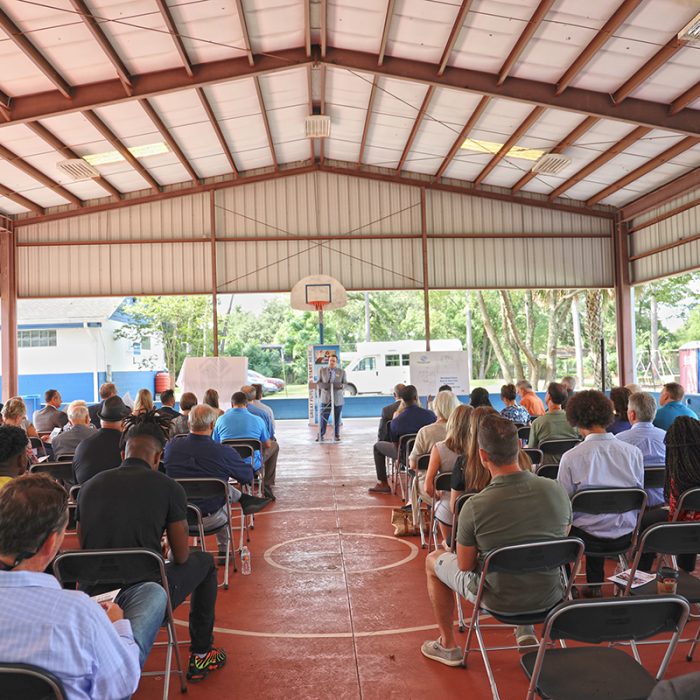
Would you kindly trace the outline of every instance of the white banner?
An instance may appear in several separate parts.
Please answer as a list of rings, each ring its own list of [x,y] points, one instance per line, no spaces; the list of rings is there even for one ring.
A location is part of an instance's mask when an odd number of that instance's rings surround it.
[[[189,357],[185,359],[177,380],[177,385],[185,392],[194,392],[200,404],[207,389],[215,389],[219,394],[220,406],[223,411],[229,408],[232,394],[248,383],[248,357]]]
[[[468,367],[468,353],[464,351],[432,351],[430,352],[411,352],[409,356],[410,383],[416,387],[419,396],[435,395],[441,385],[449,385],[455,395],[465,395],[470,393]]]

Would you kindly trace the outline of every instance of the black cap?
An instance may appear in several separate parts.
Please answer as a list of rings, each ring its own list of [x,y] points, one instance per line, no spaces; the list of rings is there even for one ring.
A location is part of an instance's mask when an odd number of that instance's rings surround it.
[[[101,411],[98,411],[97,416],[102,420],[109,422],[118,422],[122,420],[131,413],[131,410],[127,407],[119,396],[112,396],[105,400],[102,405]]]

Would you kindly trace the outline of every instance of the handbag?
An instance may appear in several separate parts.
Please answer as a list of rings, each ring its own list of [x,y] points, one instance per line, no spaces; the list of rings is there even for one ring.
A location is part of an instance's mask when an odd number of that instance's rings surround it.
[[[412,514],[410,510],[396,509],[392,509],[391,522],[394,529],[394,536],[398,537],[411,536],[415,536],[419,534],[418,527],[413,522]]]

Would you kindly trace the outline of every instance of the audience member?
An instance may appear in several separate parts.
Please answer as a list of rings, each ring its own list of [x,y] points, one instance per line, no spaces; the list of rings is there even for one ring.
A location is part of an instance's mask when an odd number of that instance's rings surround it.
[[[203,403],[209,405],[217,410],[219,416],[223,415],[224,411],[220,408],[219,403],[219,396],[218,392],[214,389],[211,388],[206,390],[203,399]]]
[[[7,425],[2,425],[0,428],[0,491],[11,481],[25,472],[28,464],[27,453],[28,438],[25,432],[19,427]]]
[[[651,695],[649,695],[648,700],[696,700],[700,695],[700,672],[695,672],[662,681],[655,685]]]
[[[571,375],[567,375],[562,378],[560,383],[564,386],[567,396],[564,402],[561,406],[565,409],[567,400],[572,397],[575,393],[576,388],[577,384],[577,379]]]
[[[101,428],[80,442],[75,451],[73,462],[73,469],[77,483],[83,484],[98,473],[118,467],[122,461],[120,444],[123,427],[123,420],[131,413],[120,397],[114,395],[103,401],[99,416],[101,424]]]
[[[251,384],[255,390],[255,398],[251,403],[256,407],[266,412],[270,418],[271,428],[271,435],[274,437],[276,425],[275,424],[275,419],[273,409],[262,401],[264,395],[262,384],[258,383]]]
[[[11,397],[4,405],[2,411],[3,423],[22,428],[30,438],[34,437],[38,438],[38,434],[33,424],[27,420],[27,414],[26,405],[22,397]]]
[[[544,442],[554,440],[572,440],[580,437],[576,429],[572,427],[568,421],[563,407],[570,398],[563,384],[553,382],[548,385],[545,401],[547,405],[548,411],[545,415],[539,417],[532,423],[528,443],[528,448],[538,448]],[[559,464],[559,455],[546,453],[543,457],[543,464]]]
[[[184,392],[181,397],[179,403],[181,414],[172,420],[170,426],[170,438],[180,434],[187,434],[189,431],[188,418],[190,410],[198,403],[196,395],[191,392]]]
[[[659,400],[660,408],[658,409],[653,423],[657,427],[662,429],[668,431],[674,420],[679,416],[687,416],[696,419],[698,418],[697,414],[688,406],[683,401],[685,392],[682,385],[675,382],[664,384]]]
[[[570,496],[582,490],[600,488],[643,488],[644,477],[643,457],[639,448],[619,440],[605,429],[613,420],[612,402],[600,391],[588,390],[576,393],[567,403],[566,414],[569,423],[578,429],[584,439],[582,443],[562,454],[557,478]],[[575,513],[571,534],[585,541],[587,551],[602,553],[623,547],[630,543],[632,532],[636,524],[637,513],[629,512],[622,514],[606,514],[596,515]],[[586,557],[586,575],[588,583],[601,583],[604,579],[604,559],[600,557]],[[601,588],[595,587],[584,593],[593,596],[602,596]]]
[[[630,383],[625,385],[625,388],[629,390],[630,394],[637,393],[641,392],[642,390],[641,386],[639,384],[635,383]]]
[[[166,474],[174,479],[183,478],[214,478],[227,482],[231,478],[242,484],[250,484],[253,480],[253,472],[252,465],[245,463],[236,450],[215,442],[211,437],[217,418],[216,410],[205,404],[194,406],[189,413],[189,435],[175,440],[170,440],[165,447],[163,460]],[[197,503],[201,511],[205,529],[212,529],[225,524],[227,515],[224,498],[214,498]],[[244,493],[229,485],[229,501],[239,503],[245,515],[256,513],[269,503],[269,499],[258,498]],[[229,535],[228,528],[223,528],[216,533],[219,561],[224,558],[229,544]]]
[[[113,603],[98,604],[81,591],[62,590],[57,580],[45,572],[60,549],[68,520],[68,496],[64,489],[46,474],[19,477],[0,492],[0,621],[3,633],[0,637],[0,658],[3,662],[33,664],[53,674],[62,682],[68,698],[99,698],[103,700],[120,700],[131,695],[138,686],[142,666],[165,614],[167,596],[161,586],[153,582],[142,583],[132,591],[122,591]]]
[[[118,468],[101,472],[84,484],[79,494],[77,514],[81,547],[86,549],[144,547],[161,554],[161,537],[166,531],[170,550],[169,561],[166,565],[168,582],[173,608],[177,607],[191,594],[189,621],[190,653],[187,675],[189,681],[201,681],[212,671],[222,668],[226,662],[226,652],[212,647],[217,587],[217,575],[214,560],[209,553],[190,549],[188,544],[187,501],[183,488],[172,479],[158,470],[167,435],[168,422],[154,411],[129,416],[126,420],[126,431],[123,436],[125,459]]]
[[[395,385],[393,392],[394,402],[386,406],[382,409],[378,432],[378,441],[390,442],[389,433],[389,426],[401,402],[400,397],[401,393],[405,387],[405,385],[400,383]]]
[[[34,412],[32,422],[38,432],[49,433],[56,428],[62,429],[67,424],[69,419],[66,413],[60,410],[62,403],[62,398],[60,393],[55,389],[49,389],[44,393],[45,407]]]
[[[483,406],[491,406],[491,404],[488,391],[482,387],[477,387],[472,390],[469,399],[469,404],[473,408],[477,408]]]
[[[135,399],[132,412],[136,415],[139,415],[144,413],[148,413],[154,410],[154,406],[153,397],[149,389],[143,388],[138,391],[136,399]]]
[[[90,422],[89,413],[85,402],[81,401],[74,401],[69,404],[67,413],[69,421],[69,425],[51,441],[54,459],[58,459],[65,456],[74,454],[79,444],[86,438],[95,434],[95,429]]]
[[[427,398],[427,403],[426,408],[435,412],[433,404],[435,397],[430,394]],[[452,392],[452,387],[446,384],[442,384],[438,389],[438,393],[443,391]]]
[[[532,388],[532,385],[526,380],[517,381],[516,388],[517,392],[520,397],[520,403],[528,412],[531,418],[544,415],[545,413],[545,408],[543,403]]]
[[[254,415],[262,419],[265,424],[270,439],[275,439],[273,425],[272,421],[269,414],[254,404],[256,393],[255,387],[251,385],[244,385],[240,391],[244,393],[248,401],[247,406],[247,410]]]
[[[421,649],[424,656],[449,666],[461,666],[462,650],[457,646],[454,633],[454,591],[473,603],[480,583],[479,566],[484,555],[499,547],[559,538],[567,535],[572,516],[570,503],[564,490],[554,480],[541,478],[520,469],[518,463],[519,443],[516,425],[498,415],[487,415],[482,419],[478,434],[479,456],[492,478],[489,485],[466,502],[461,511],[458,522],[456,553],[432,552],[426,559],[427,588],[440,633],[438,640],[425,642]],[[564,586],[560,571],[529,573],[514,577],[494,572],[489,574],[484,584],[482,603],[484,607],[507,614],[548,610],[562,599]],[[518,646],[525,647],[537,643],[534,628],[530,626],[518,626],[515,633]]]
[[[410,468],[417,469],[417,459],[422,455],[430,454],[432,448],[437,442],[446,440],[446,425],[452,413],[460,403],[451,391],[439,391],[433,402],[433,410],[437,418],[435,422],[424,426],[418,432],[412,449],[408,459]]]
[[[613,403],[614,419],[612,423],[607,427],[607,431],[615,435],[619,433],[630,429],[631,425],[628,419],[628,403],[631,392],[625,387],[613,387],[610,392],[610,399]]]
[[[373,449],[377,480],[377,484],[368,490],[372,493],[390,493],[391,489],[388,482],[386,466],[386,457],[398,459],[398,442],[403,435],[417,434],[422,427],[435,422],[436,417],[433,412],[422,408],[418,403],[418,397],[416,387],[412,385],[406,385],[401,392],[400,398],[405,405],[405,409],[389,423],[389,440],[376,442]]]
[[[527,410],[516,403],[516,397],[517,395],[515,385],[511,384],[506,384],[501,387],[500,396],[506,407],[499,412],[503,417],[517,424],[526,425],[530,422],[530,416]]]
[[[174,409],[175,403],[175,394],[172,389],[168,389],[160,393],[161,408],[158,409],[158,413],[163,416],[170,418],[171,423],[183,414]]]
[[[248,399],[243,392],[235,392],[231,398],[232,408],[217,419],[213,433],[213,439],[218,442],[230,439],[255,439],[260,441],[263,449],[262,456],[256,452],[253,467],[256,472],[264,465],[264,494],[267,498],[274,499],[273,487],[275,483],[277,461],[279,450],[279,445],[271,440],[264,421],[247,410]]]
[[[100,419],[98,415],[103,410],[104,401],[113,396],[117,396],[117,389],[115,384],[111,382],[107,382],[100,385],[99,394],[101,401],[99,403],[89,406],[90,421],[96,428],[100,429]]]

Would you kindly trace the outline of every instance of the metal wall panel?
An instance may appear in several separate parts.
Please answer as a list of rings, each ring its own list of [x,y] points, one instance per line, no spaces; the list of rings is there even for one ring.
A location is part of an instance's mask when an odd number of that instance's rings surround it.
[[[634,218],[631,223],[632,227],[642,226],[648,221],[671,210],[689,203],[700,200],[700,188],[697,188],[667,202],[660,206]]]

